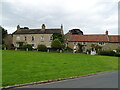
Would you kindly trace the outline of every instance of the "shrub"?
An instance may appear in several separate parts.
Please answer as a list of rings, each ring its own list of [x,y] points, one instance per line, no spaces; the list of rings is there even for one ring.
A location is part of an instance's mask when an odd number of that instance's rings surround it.
[[[28,50],[32,50],[32,45],[28,44],[26,45],[21,46],[18,48],[25,50],[28,48]]]
[[[101,51],[97,54],[101,55],[114,56],[115,56],[116,53],[113,51]]]
[[[37,49],[40,51],[47,51],[47,47],[46,46],[41,44],[42,45],[38,45]]]
[[[9,47],[9,49],[13,49],[14,51],[15,48],[13,44],[12,43]]]
[[[52,49],[62,49],[62,45],[60,41],[58,39],[54,39],[56,40],[53,40],[51,45]]]
[[[83,52],[83,48],[82,50],[83,47],[84,46],[79,43],[78,44],[78,49],[79,47],[78,51],[81,53]]]
[[[116,49],[117,52],[120,53],[120,49]]]
[[[92,52],[94,48],[98,54],[102,49],[102,47],[98,45],[94,44],[91,44]]]
[[[6,47],[7,50],[7,45],[3,44],[2,45],[2,49],[3,51]]]
[[[115,53],[115,56],[120,57],[120,53],[116,52],[118,53]]]
[[[85,51],[88,52],[89,55],[91,52],[91,51],[92,50],[88,49]]]
[[[73,49],[69,47],[67,47],[63,50],[68,51],[73,51]]]

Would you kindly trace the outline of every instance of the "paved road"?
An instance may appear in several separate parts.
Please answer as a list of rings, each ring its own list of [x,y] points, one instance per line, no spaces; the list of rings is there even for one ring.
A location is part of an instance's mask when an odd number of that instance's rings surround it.
[[[31,86],[21,87],[24,88],[118,88],[118,71],[111,71],[109,72],[105,72],[97,75],[85,77],[77,78],[78,79],[67,80],[56,82],[52,83],[54,82],[48,84],[44,84]]]

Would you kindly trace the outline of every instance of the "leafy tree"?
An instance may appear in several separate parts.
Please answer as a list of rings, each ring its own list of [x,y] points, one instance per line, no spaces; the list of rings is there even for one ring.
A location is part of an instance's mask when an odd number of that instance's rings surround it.
[[[46,46],[41,44],[42,45],[38,45],[37,49],[41,51],[47,51],[47,47]]]
[[[95,48],[96,52],[97,52],[101,51],[102,47],[98,45],[94,44],[91,44],[92,49]]]
[[[64,36],[62,34],[58,33],[54,33],[53,36],[53,40],[57,39],[62,43],[64,43]]]
[[[8,34],[7,30],[6,30],[0,26],[0,29],[2,29],[2,38],[3,38]]]
[[[61,42],[57,39],[56,39],[52,41],[51,47],[54,49],[61,49],[62,47],[62,46]]]
[[[78,45],[79,50],[78,48],[78,50],[80,53],[83,52],[83,48],[82,50],[83,44],[82,46],[79,42]]]
[[[23,43],[25,42],[16,42],[20,45],[18,46],[23,46]]]
[[[5,30],[4,28],[0,26],[0,36],[2,37],[2,39],[0,39],[0,41],[2,41],[2,44],[4,44],[4,38],[8,34],[7,30]],[[2,35],[2,36],[1,36]],[[1,44],[1,43],[0,43]]]

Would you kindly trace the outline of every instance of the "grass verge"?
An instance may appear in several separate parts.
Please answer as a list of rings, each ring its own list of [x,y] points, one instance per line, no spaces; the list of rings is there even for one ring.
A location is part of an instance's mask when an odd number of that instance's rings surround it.
[[[114,70],[118,70],[118,57],[107,56],[103,56],[93,55],[95,56],[83,54],[78,53],[72,54],[74,53],[49,53],[45,52],[29,51],[11,51],[5,50],[7,51],[2,51],[2,57],[3,73],[2,73],[3,75],[2,80],[3,78],[3,83],[2,81],[3,86],[13,85],[18,84],[34,82],[39,81],[47,80],[52,79],[69,77],[74,76],[78,76],[92,73],[108,71]]]

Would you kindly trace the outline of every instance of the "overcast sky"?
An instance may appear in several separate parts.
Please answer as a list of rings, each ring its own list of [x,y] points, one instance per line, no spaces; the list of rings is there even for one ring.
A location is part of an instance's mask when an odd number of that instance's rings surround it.
[[[18,24],[22,27],[37,28],[37,29],[42,27],[40,26],[44,23],[46,26],[46,28],[60,28],[60,25],[63,24],[64,28],[64,33],[67,33],[70,29],[77,28],[81,29],[84,33],[85,34],[104,34],[107,29],[109,32],[109,34],[118,34],[118,1],[120,0],[2,0],[2,18],[2,22],[0,22],[1,26],[8,30],[9,33],[13,33],[16,29],[16,27]],[[0,16],[1,18],[1,14]]]

